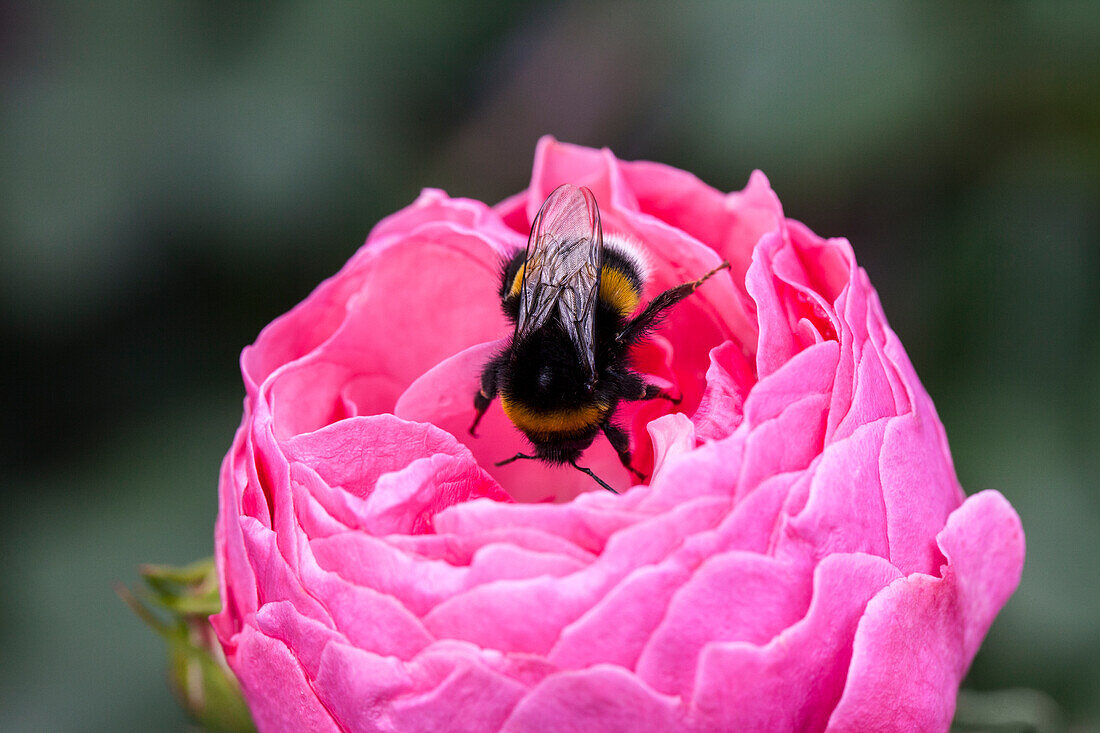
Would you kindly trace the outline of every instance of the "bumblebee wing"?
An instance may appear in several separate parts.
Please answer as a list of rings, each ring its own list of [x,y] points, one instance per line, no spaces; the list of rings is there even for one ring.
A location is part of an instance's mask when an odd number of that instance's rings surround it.
[[[594,196],[588,188],[565,184],[552,192],[543,204],[534,221],[526,252],[516,330],[517,339],[532,333],[556,316],[576,347],[578,355],[591,377],[595,377],[595,315],[603,253],[602,231],[599,213]]]

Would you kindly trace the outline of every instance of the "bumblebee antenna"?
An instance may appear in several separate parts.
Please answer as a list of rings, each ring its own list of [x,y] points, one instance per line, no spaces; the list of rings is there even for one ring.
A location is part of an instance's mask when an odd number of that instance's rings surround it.
[[[579,466],[574,462],[570,460],[570,464],[576,469],[586,474],[596,481],[600,486],[614,494],[620,494],[614,489],[600,478],[589,468]],[[538,460],[538,456],[533,456],[521,453],[517,453],[515,456],[495,463],[494,465],[498,467],[509,464],[517,460],[524,459]]]
[[[614,494],[618,494],[618,492],[597,476],[594,473],[591,469],[584,467],[578,466],[574,461],[570,461],[570,464],[576,469],[588,475],[604,488]]]
[[[498,467],[506,465],[520,459],[530,459],[534,460],[538,457],[527,455],[522,453],[518,453],[512,457],[495,463],[494,465]]]

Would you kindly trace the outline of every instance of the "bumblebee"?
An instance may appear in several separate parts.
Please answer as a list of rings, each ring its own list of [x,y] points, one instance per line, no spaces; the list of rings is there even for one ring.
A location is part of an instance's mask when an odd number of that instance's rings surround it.
[[[590,476],[607,491],[619,493],[589,469],[576,463],[602,430],[625,467],[642,481],[646,477],[632,466],[629,433],[613,420],[619,402],[662,398],[678,405],[679,401],[629,368],[629,349],[651,332],[666,312],[730,263],[724,262],[700,278],[663,291],[635,316],[647,274],[643,258],[627,239],[603,236],[598,207],[591,190],[566,183],[552,192],[544,202],[533,223],[527,247],[504,263],[499,293],[505,315],[515,327],[510,341],[484,366],[474,404],[476,414],[468,432],[476,436],[477,425],[495,397],[499,395],[504,413],[533,445],[534,455],[520,453],[498,463],[498,467],[524,458],[554,464],[568,464]]]

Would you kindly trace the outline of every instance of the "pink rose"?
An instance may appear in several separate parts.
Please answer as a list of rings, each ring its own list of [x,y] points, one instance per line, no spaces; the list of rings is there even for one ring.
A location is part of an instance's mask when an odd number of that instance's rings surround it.
[[[345,267],[262,333],[240,358],[246,390],[243,421],[222,467],[216,547],[224,610],[211,619],[261,730],[486,731],[946,730],[953,714],[956,690],[994,617],[1018,584],[1025,548],[1019,518],[994,490],[966,497],[957,483],[942,424],[845,239],[822,239],[784,214],[764,175],[755,172],[743,192],[720,194],[686,172],[545,139],[539,143],[530,189],[493,207],[431,191],[378,225]],[[509,331],[496,294],[500,259],[525,244],[532,218],[549,192],[564,181],[589,187],[597,198],[605,230],[642,241],[655,272],[643,298],[730,261],[731,266],[678,306],[634,360],[647,379],[683,394],[683,403],[628,403],[621,414],[632,430],[636,464],[652,479],[630,489],[631,478],[602,437],[585,454],[584,463],[624,494],[612,495],[575,470],[522,461],[498,468],[493,463],[527,447],[495,402],[473,438],[467,432],[481,368]]]

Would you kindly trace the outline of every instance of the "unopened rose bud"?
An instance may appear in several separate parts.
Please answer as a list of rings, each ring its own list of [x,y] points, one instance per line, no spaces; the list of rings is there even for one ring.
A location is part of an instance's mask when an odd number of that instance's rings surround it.
[[[136,614],[165,639],[167,644],[169,681],[171,689],[187,712],[208,731],[241,732],[255,730],[237,680],[229,669],[208,618],[221,609],[216,572],[212,557],[183,567],[144,564],[140,571],[146,586],[133,593],[120,585],[115,589]]]

